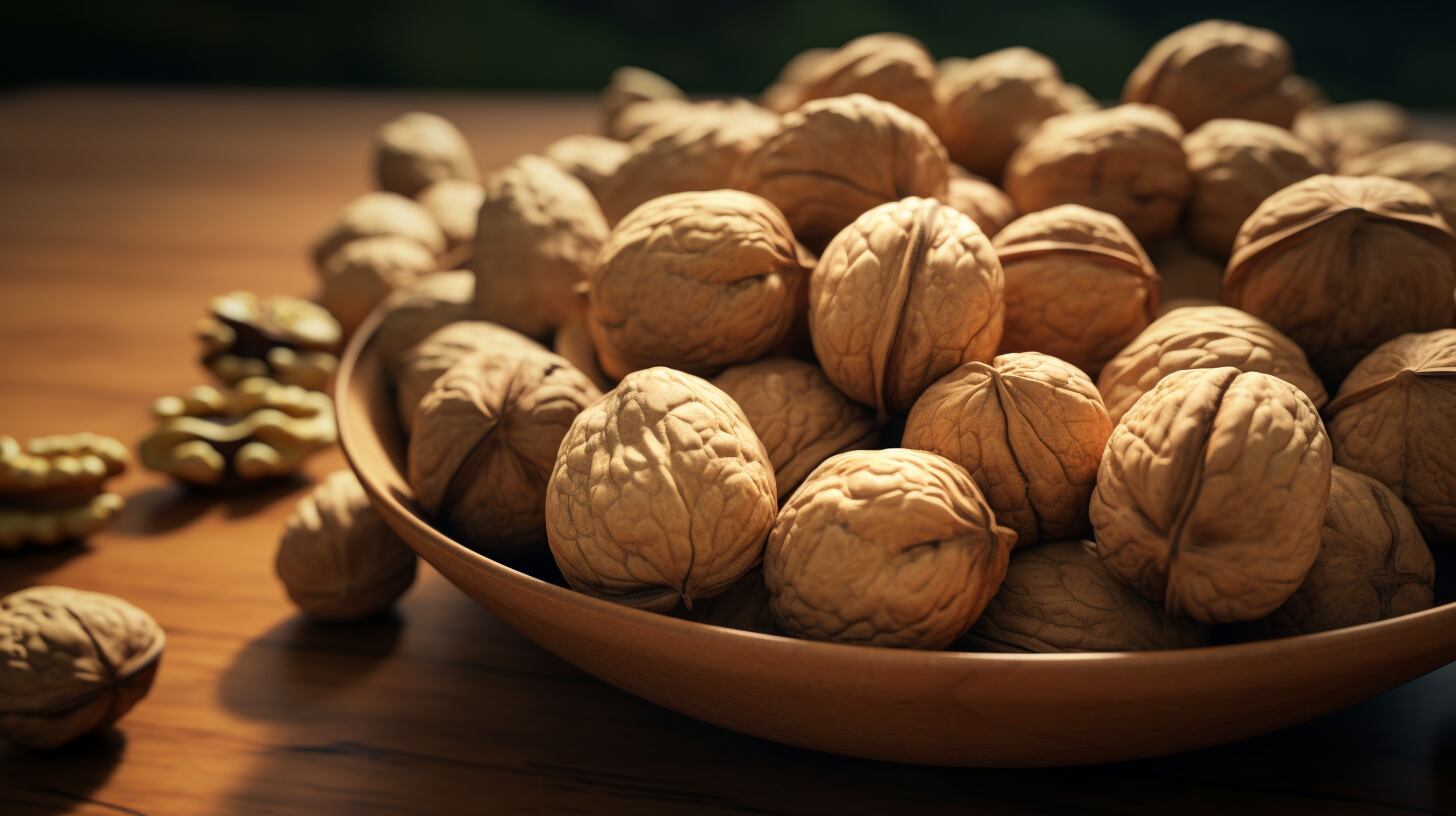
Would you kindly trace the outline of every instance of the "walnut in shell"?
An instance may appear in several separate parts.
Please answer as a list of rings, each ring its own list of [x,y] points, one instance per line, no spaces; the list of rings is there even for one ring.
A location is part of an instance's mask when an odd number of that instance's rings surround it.
[[[765,447],[774,470],[780,502],[784,499],[824,460],[842,451],[872,447],[878,432],[872,412],[835,389],[818,366],[792,358],[772,358],[729,368],[711,381],[736,401]]]
[[[337,365],[337,355],[343,334],[341,325],[325,308],[301,298],[283,295],[260,297],[252,293],[239,291],[215,297],[209,302],[209,314],[197,322],[196,333],[203,346],[202,364],[222,382],[229,385],[254,377],[268,377],[286,385],[295,385],[314,390],[327,390]]]
[[[1167,109],[1189,130],[1215,118],[1234,118],[1265,122],[1288,129],[1297,114],[1309,101],[1305,82],[1292,75],[1293,60],[1288,43],[1275,32],[1224,20],[1206,20],[1175,31],[1156,43],[1129,76],[1122,95],[1125,101],[1151,104]]]
[[[610,137],[623,139],[631,137],[620,136],[620,120],[625,112],[639,103],[660,100],[676,102],[686,102],[683,92],[674,84],[660,75],[645,69],[633,66],[621,66],[613,72],[606,87],[602,91],[600,101],[603,114],[604,132]]]
[[[392,235],[416,241],[438,257],[447,250],[447,241],[439,225],[427,210],[414,200],[395,193],[385,192],[370,192],[358,197],[345,206],[335,220],[313,246],[312,257],[315,267],[321,267],[326,259],[345,244],[366,237]]]
[[[832,48],[811,48],[800,52],[786,62],[775,79],[763,92],[760,97],[760,103],[767,108],[776,112],[785,113],[799,106],[804,101],[801,97],[800,88],[809,78],[817,75],[819,64],[836,53],[838,49]]]
[[[1060,541],[1033,548],[1019,548],[1012,556],[1004,582],[961,644],[978,651],[1043,653],[1133,651],[1191,648],[1207,644],[1207,631],[1189,618],[1168,618],[1157,604],[1150,602],[1108,572],[1096,553],[1096,544],[1088,541]]]
[[[374,508],[353,472],[345,470],[332,473],[297,504],[286,522],[275,561],[276,571],[292,601],[308,616],[324,620],[357,620],[384,612],[410,587],[416,575],[416,555],[388,526]]]
[[[785,504],[774,525],[764,556],[764,574],[774,618],[785,631],[800,637],[889,647],[942,649],[964,633],[978,617],[1003,579],[1016,533],[997,525],[995,516],[964,468],[930,452],[902,449],[839,453],[819,466]]]
[[[1088,506],[1105,444],[1113,426],[1095,386],[1081,370],[1057,358],[1038,353],[1001,354],[989,363],[971,362],[956,369],[928,388],[909,412],[902,440],[903,446],[936,453],[963,467],[980,486],[999,523],[1016,531],[1018,546],[1084,535],[1090,532]]]
[[[386,368],[394,369],[406,351],[434,331],[450,323],[477,318],[473,302],[474,276],[470,271],[457,270],[423,275],[414,283],[388,296],[380,309],[380,320],[370,346]]]
[[[1006,320],[1000,347],[1001,351],[1040,351],[1070,362],[1095,377],[1102,366],[1156,317],[1158,299],[1158,276],[1138,240],[1117,217],[1078,205],[1063,205],[1025,215],[1004,228],[992,242],[1005,273]]]
[[[987,180],[969,173],[957,165],[952,165],[947,191],[941,200],[971,218],[988,237],[993,237],[1018,216],[1015,205],[1003,191]]]
[[[1340,174],[1348,176],[1380,176],[1409,182],[1425,190],[1435,199],[1448,225],[1456,229],[1456,145],[1430,140],[1418,140],[1390,145],[1349,160],[1340,166]]]
[[[1192,184],[1182,146],[1183,130],[1167,112],[1147,105],[1127,104],[1104,110],[1070,113],[1047,119],[1023,141],[1006,165],[1004,189],[1022,212],[1030,213],[1062,204],[1075,203],[1115,215],[1125,223],[1140,240],[1149,241],[1173,232]]]
[[[1320,151],[1332,165],[1339,167],[1346,161],[1407,139],[1411,129],[1410,117],[1403,109],[1391,103],[1377,100],[1366,100],[1357,102],[1310,108],[1303,111],[1294,120],[1293,132]]]
[[[338,322],[345,336],[351,335],[376,306],[394,292],[410,285],[421,276],[437,270],[436,258],[418,242],[396,236],[378,236],[356,240],[343,246],[326,260],[321,270],[322,284],[317,300]]]
[[[406,431],[413,427],[414,414],[422,399],[440,376],[461,360],[479,354],[545,352],[544,347],[523,335],[493,323],[472,320],[449,323],[428,335],[397,358],[391,372],[395,387],[397,415]]]
[[[444,179],[457,179],[472,182],[479,180],[476,165],[468,141],[454,124],[439,115],[423,112],[410,112],[393,119],[381,126],[376,137],[376,177],[379,189],[412,198],[431,184]]]
[[[467,259],[464,255],[473,251],[480,207],[484,198],[484,188],[480,183],[462,179],[443,179],[429,185],[418,193],[418,201],[438,223],[447,241],[448,253],[444,261],[452,267],[462,265]]]
[[[1452,435],[1452,420],[1456,415],[1456,329],[1446,329],[1423,334],[1406,334],[1382,345],[1352,370],[1326,411],[1337,464],[1381,481],[1409,505],[1424,529],[1439,540],[1456,541],[1456,439]]]
[[[106,481],[124,472],[130,458],[127,448],[114,438],[88,433],[34,437],[23,446],[13,437],[0,435],[0,552],[19,550],[27,545],[48,546],[85,537],[107,525],[125,505],[122,496],[106,489]]]
[[[477,310],[483,318],[535,337],[546,337],[569,316],[573,288],[587,277],[608,230],[598,204],[586,186],[546,158],[527,154],[488,178],[477,227],[476,251],[472,264],[476,277],[474,297]]]
[[[1285,187],[1326,170],[1326,163],[1316,150],[1283,128],[1252,121],[1215,118],[1188,134],[1183,142],[1192,181],[1185,222],[1189,242],[1198,250],[1215,257],[1225,258],[1231,253],[1235,238],[1244,221],[1266,198]]]
[[[935,127],[940,117],[934,90],[936,75],[935,63],[923,44],[914,38],[899,33],[878,33],[859,37],[802,67],[802,74],[796,78],[789,96],[776,102],[791,109],[811,100],[844,96],[860,93],[891,103]]]
[[[1299,389],[1271,375],[1226,367],[1173,372],[1135,403],[1114,429],[1104,454],[1090,508],[1099,554],[1110,571],[1173,616],[1186,615],[1207,624],[1258,620],[1283,604],[1300,586],[1319,552],[1321,527],[1329,494],[1331,449],[1316,408]]]
[[[1409,509],[1382,483],[1336,465],[1332,472],[1330,501],[1324,523],[1320,553],[1303,584],[1285,604],[1261,622],[1264,631],[1275,636],[1293,636],[1354,626],[1422,611],[1432,606],[1436,565]]]
[[[591,276],[589,324],[603,371],[612,379],[658,364],[697,374],[710,374],[730,364],[759,358],[783,341],[795,317],[806,271],[797,254],[793,236],[782,214],[764,199],[738,190],[679,193],[658,198],[638,208],[614,227],[603,248]]]
[[[859,93],[844,97],[813,100],[784,116],[782,129],[747,159],[737,187],[767,198],[784,213],[797,238],[815,251],[866,211],[879,204],[912,196],[933,197],[945,195],[949,174],[945,149],[926,123],[894,105]]]
[[[147,613],[114,596],[54,586],[35,586],[0,598],[0,674],[0,738],[25,747],[44,749],[56,748],[81,736],[109,728],[147,694],[155,676],[165,644],[164,632]]]
[[[766,452],[735,401],[716,387],[694,375],[659,367],[631,373],[602,399],[580,412],[563,440],[547,488],[545,508],[548,539],[555,561],[570,586],[593,596],[644,609],[664,611],[723,593],[758,563],[777,508],[774,474]]]
[[[589,325],[589,305],[588,287],[584,282],[575,293],[576,304],[571,316],[554,335],[551,350],[567,360],[585,375],[604,392],[610,390],[616,382],[602,371]]]
[[[908,198],[876,207],[861,216],[830,243],[811,277],[809,292],[809,324],[815,353],[831,382],[842,391],[886,416],[909,407],[925,388],[945,373],[968,361],[990,359],[1001,337],[1004,314],[1002,269],[990,242],[970,218],[934,199]]]
[[[557,164],[561,169],[580,180],[594,195],[598,195],[604,182],[614,174],[632,152],[627,143],[603,136],[578,134],[561,138],[544,148],[542,154]]]
[[[1431,195],[1407,182],[1374,177],[1360,178],[1319,175],[1287,187],[1263,202],[1240,229],[1223,283],[1224,302],[1269,321],[1301,346],[1326,384],[1337,384],[1356,363],[1384,342],[1402,334],[1444,328],[1456,322],[1456,235],[1441,217]]]
[[[1329,396],[1299,346],[1267,322],[1239,310],[1217,304],[1176,308],[1152,323],[1103,368],[1097,383],[1113,422],[1119,421],[1132,405],[1168,374],[1181,370],[1231,367],[1247,372],[1260,372],[1280,378],[1301,390],[1317,408],[1323,408]]]

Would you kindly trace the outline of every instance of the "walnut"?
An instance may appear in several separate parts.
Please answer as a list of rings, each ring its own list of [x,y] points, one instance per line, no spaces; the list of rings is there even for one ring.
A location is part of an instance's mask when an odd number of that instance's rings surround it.
[[[120,495],[106,490],[106,481],[124,471],[130,458],[126,447],[114,438],[88,433],[34,437],[23,446],[13,437],[0,435],[0,552],[17,550],[29,545],[47,546],[83,538],[109,524],[125,503]]]
[[[1378,345],[1403,333],[1449,327],[1456,319],[1452,293],[1456,288],[1456,233],[1443,221],[1431,196],[1412,184],[1391,179],[1320,176],[1296,183],[1269,197],[1249,218],[1239,232],[1223,283],[1224,302],[1263,318],[1286,333],[1305,350],[1314,368],[1330,384],[1337,384],[1354,365]]]
[[[1297,590],[1317,556],[1329,489],[1332,451],[1316,409],[1304,392],[1273,376],[1225,367],[1172,372],[1133,405],[1114,429],[1104,453],[1090,507],[1100,557],[1112,573],[1175,616],[1186,615],[1207,624],[1257,620],[1280,606]]]
[[[1007,164],[1004,189],[1022,212],[1029,213],[1067,203],[1081,204],[1117,216],[1144,242],[1172,233],[1192,185],[1182,146],[1183,131],[1167,112],[1147,105],[1127,104],[1105,110],[1064,114],[1046,120],[1023,141]]]
[[[830,458],[817,468],[787,502],[774,525],[764,557],[764,574],[774,618],[786,632],[800,637],[889,647],[942,649],[964,633],[979,616],[1004,577],[1015,533],[997,525],[995,516],[964,468],[924,450],[849,451]]]
[[[342,340],[342,330],[339,323],[325,308],[303,299],[284,295],[264,297],[240,290],[213,298],[209,305],[209,314],[198,322],[196,331],[204,349],[202,364],[225,384],[233,384],[252,377],[269,377],[282,383],[317,390],[327,389],[337,366],[337,353]]]
[[[308,616],[325,620],[357,620],[384,612],[410,587],[416,575],[416,555],[386,524],[351,471],[345,470],[332,473],[297,504],[286,522],[275,561],[275,568],[292,601]]]
[[[707,374],[731,364],[760,357],[776,346],[787,334],[796,314],[805,270],[801,265],[788,224],[778,210],[758,196],[731,190],[680,193],[653,199],[617,224],[603,247],[590,280],[590,327],[602,368],[609,377],[620,378],[631,371],[661,364],[692,373]]]
[[[938,197],[946,193],[949,170],[945,149],[925,122],[893,105],[862,94],[811,101],[784,116],[782,130],[748,158],[736,187],[764,196],[784,213],[796,237],[815,251],[871,207],[910,196]]]
[[[1164,314],[1176,308],[1196,303],[1215,304],[1221,302],[1222,280],[1226,263],[1196,251],[1179,237],[1170,236],[1146,247],[1148,254],[1159,277],[1159,313]]]
[[[467,254],[473,252],[479,212],[484,196],[484,187],[478,182],[459,179],[442,179],[421,190],[418,196],[418,201],[438,223],[447,241],[447,257],[441,265],[449,264],[448,268],[463,265]]]
[[[1409,116],[1403,109],[1388,102],[1373,100],[1312,108],[1302,111],[1293,122],[1293,132],[1320,151],[1332,165],[1339,167],[1348,160],[1404,140],[1408,137],[1411,127]]]
[[[461,360],[482,353],[516,353],[545,352],[544,347],[523,335],[493,323],[472,320],[449,323],[432,332],[397,358],[391,369],[392,380],[395,386],[397,415],[406,431],[412,430],[414,414],[421,401],[439,377]]]
[[[1340,165],[1340,174],[1348,176],[1380,176],[1409,182],[1425,190],[1434,198],[1448,225],[1456,229],[1456,145],[1430,140],[1421,140],[1399,143],[1361,155]]]
[[[1409,505],[1424,529],[1438,539],[1456,542],[1456,441],[1451,437],[1452,418],[1456,416],[1456,329],[1444,329],[1424,334],[1407,334],[1383,344],[1354,368],[1326,410],[1337,464],[1381,481]]]
[[[407,287],[421,276],[437,270],[436,258],[417,242],[396,236],[379,236],[360,239],[346,244],[328,258],[321,270],[323,281],[317,300],[337,320],[344,335],[351,335],[375,307],[395,291]]]
[[[1247,372],[1262,372],[1279,378],[1299,388],[1317,409],[1328,403],[1328,394],[1299,347],[1270,324],[1245,312],[1219,305],[1187,306],[1171,311],[1152,323],[1103,368],[1097,383],[1113,422],[1119,421],[1132,405],[1167,375],[1179,370],[1231,367]]]
[[[1088,534],[1088,506],[1105,444],[1114,426],[1092,381],[1075,366],[1041,353],[1002,354],[989,363],[974,362],[963,365],[931,385],[910,410],[902,440],[903,446],[936,453],[965,468],[983,491],[999,523],[1016,531],[1018,546]]]
[[[799,87],[819,72],[819,65],[826,59],[836,54],[839,49],[831,48],[812,48],[799,52],[784,65],[775,79],[763,92],[760,97],[760,103],[768,109],[784,114],[803,103]]]
[[[1218,258],[1225,258],[1231,253],[1235,238],[1244,221],[1269,196],[1293,183],[1325,171],[1325,161],[1314,149],[1283,128],[1258,122],[1230,119],[1215,119],[1203,124],[1185,137],[1183,144],[1192,181],[1185,222],[1190,243],[1198,250]]]
[[[863,214],[829,244],[809,282],[809,324],[814,350],[830,381],[844,393],[876,409],[883,416],[908,408],[926,387],[948,371],[973,360],[990,360],[1001,337],[1004,313],[1002,268],[990,243],[971,219],[934,199],[910,198],[878,206]]]
[[[450,323],[478,318],[473,302],[474,275],[469,271],[458,270],[424,275],[411,285],[397,291],[386,299],[380,308],[381,316],[371,344],[374,352],[387,368],[392,369],[398,365],[405,352],[434,331]]]
[[[1000,179],[1012,152],[1034,129],[1051,116],[1082,110],[1095,110],[1097,106],[1080,89],[1065,84],[1057,64],[1043,54],[1020,46],[991,52],[974,59],[947,60],[943,65],[935,88],[944,108],[938,132],[954,162],[991,179]]]
[[[987,180],[969,173],[957,165],[951,165],[947,193],[941,198],[945,203],[965,214],[980,227],[987,237],[993,237],[1018,216],[1015,205],[1003,191]]]
[[[472,182],[478,181],[477,168],[469,144],[458,128],[447,119],[432,113],[411,112],[390,120],[380,127],[376,139],[376,177],[379,189],[411,198],[432,184],[443,179],[457,179]]]
[[[615,223],[644,202],[670,193],[727,188],[734,181],[747,157],[780,129],[780,117],[751,103],[734,99],[695,115],[679,116],[650,127],[631,142],[629,156],[599,187],[598,198],[608,223]]]
[[[0,737],[23,747],[46,749],[57,748],[81,736],[109,728],[148,693],[156,673],[166,638],[157,623],[143,611],[114,596],[54,586],[35,586],[0,598],[0,680]]]
[[[550,548],[564,577],[572,587],[593,596],[644,609],[664,611],[723,593],[758,563],[777,508],[775,480],[767,454],[736,402],[710,383],[689,374],[659,367],[631,373],[611,392],[579,414],[563,440],[547,488],[545,511]]]
[[[561,169],[580,180],[596,197],[602,186],[627,159],[632,152],[627,143],[602,136],[579,134],[565,137],[554,142],[543,149],[542,154],[557,164]]]
[[[553,337],[552,351],[568,361],[585,375],[602,391],[609,391],[616,383],[602,371],[589,325],[589,304],[588,287],[584,282],[575,293],[576,304],[571,315]]]
[[[312,250],[312,257],[315,267],[321,268],[329,256],[346,244],[361,238],[392,235],[416,241],[438,257],[448,250],[445,235],[429,211],[409,198],[390,192],[371,192],[358,197],[345,206],[335,221],[315,243]]]
[[[626,108],[616,119],[612,130],[607,132],[607,137],[627,144],[655,126],[681,118],[702,115],[714,115],[715,110],[731,103],[719,100],[689,101],[685,99],[668,98],[637,102]]]
[[[1275,636],[1293,636],[1354,626],[1421,611],[1432,607],[1435,570],[1433,558],[1409,509],[1382,483],[1336,465],[1332,472],[1330,501],[1324,523],[1320,553],[1303,584],[1286,603],[1260,623],[1263,631]]]
[[[1215,118],[1234,118],[1258,121],[1288,128],[1297,114],[1309,101],[1306,81],[1291,75],[1293,61],[1287,41],[1272,31],[1223,20],[1208,20],[1177,30],[1155,44],[1128,77],[1123,93],[1124,101],[1153,104],[1168,110],[1189,130]]]
[[[784,634],[773,617],[770,605],[770,598],[761,569],[755,568],[718,596],[697,601],[691,610],[683,610],[688,619],[726,628],[763,634],[780,635]]]
[[[546,337],[569,316],[572,289],[588,275],[608,228],[597,203],[586,186],[545,158],[527,154],[489,177],[479,217],[473,266],[476,276],[475,305],[482,317],[534,337]]]
[[[922,42],[903,34],[879,33],[859,37],[811,63],[802,63],[802,74],[794,80],[792,89],[778,103],[792,109],[812,100],[860,93],[891,103],[935,128],[940,117],[934,90],[936,75],[935,63]]]
[[[1135,236],[1114,216],[1078,205],[1063,205],[1025,215],[1002,230],[993,242],[1005,273],[1006,321],[1000,347],[1001,351],[1040,351],[1062,359],[1095,376],[1105,362],[1137,335],[1156,315],[1158,301],[1158,276]]]
[[[810,363],[788,358],[772,358],[727,369],[711,381],[737,402],[766,449],[775,474],[779,501],[783,500],[824,460],[842,451],[872,447],[878,433],[872,413],[835,389],[820,368]]]
[[[674,84],[656,73],[634,66],[623,66],[615,69],[601,95],[601,105],[603,113],[604,131],[608,136],[624,139],[631,137],[618,135],[621,117],[631,108],[644,101],[664,100],[671,101],[686,101],[683,92]]]
[[[1131,651],[1190,648],[1207,645],[1207,631],[1191,619],[1166,617],[1158,605],[1149,601],[1109,573],[1099,559],[1093,541],[1060,541],[1033,548],[1019,548],[1012,556],[1005,580],[962,643],[977,651],[1045,653]]]
[[[160,424],[138,445],[141,464],[192,485],[229,488],[296,473],[307,457],[333,444],[337,435],[332,402],[327,394],[258,377],[245,379],[226,391],[199,385],[180,396],[165,396],[154,401],[153,412]]]

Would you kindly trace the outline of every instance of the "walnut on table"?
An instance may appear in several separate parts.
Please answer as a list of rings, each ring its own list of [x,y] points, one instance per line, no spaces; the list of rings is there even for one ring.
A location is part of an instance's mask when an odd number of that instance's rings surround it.
[[[125,503],[120,495],[106,490],[106,481],[122,473],[131,459],[125,446],[114,438],[88,433],[35,437],[23,445],[11,436],[0,436],[0,551],[18,550],[29,545],[48,546],[85,537],[109,524]]]
[[[337,356],[343,335],[341,325],[325,308],[304,299],[285,295],[263,297],[247,292],[238,291],[212,298],[208,315],[197,322],[196,332],[203,346],[202,364],[227,386],[249,378],[267,377],[285,385],[294,385],[313,390],[328,389],[337,365]]]

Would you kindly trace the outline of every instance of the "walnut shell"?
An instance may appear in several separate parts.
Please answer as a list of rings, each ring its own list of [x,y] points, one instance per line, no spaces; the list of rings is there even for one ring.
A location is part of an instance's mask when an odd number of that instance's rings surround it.
[[[1157,604],[1150,602],[1108,572],[1096,553],[1096,544],[1086,541],[1060,541],[1033,548],[1020,548],[1013,554],[1004,580],[982,615],[962,642],[975,650],[1037,653],[1135,651],[1189,648],[1207,645],[1207,631],[1189,618],[1168,618]]]
[[[423,246],[412,240],[395,236],[380,236],[360,239],[346,244],[329,257],[321,270],[323,281],[317,300],[338,322],[345,337],[351,335],[375,307],[395,291],[407,287],[421,276],[437,270],[436,258]]]
[[[934,199],[910,198],[878,206],[863,214],[829,244],[809,282],[809,324],[814,350],[830,381],[843,392],[886,415],[908,408],[926,387],[947,372],[968,361],[990,359],[1001,336],[1004,313],[1002,268],[989,241],[970,218]]]
[[[432,184],[443,179],[457,179],[472,182],[478,181],[478,171],[468,142],[456,126],[447,119],[432,113],[414,112],[404,114],[382,125],[376,137],[376,177],[379,189],[412,198]]]
[[[1325,171],[1326,163],[1316,150],[1283,128],[1258,122],[1230,119],[1214,119],[1200,126],[1185,137],[1183,144],[1192,181],[1185,222],[1188,239],[1195,248],[1214,257],[1225,258],[1231,253],[1236,236],[1243,223],[1266,198],[1293,183]]]
[[[691,373],[708,374],[730,364],[760,357],[780,343],[794,321],[805,271],[798,257],[788,223],[770,203],[752,194],[731,190],[680,193],[658,198],[639,207],[614,227],[602,249],[590,280],[590,328],[604,373],[618,379],[631,371],[662,364]]]
[[[597,197],[604,182],[614,174],[631,153],[628,143],[602,136],[579,134],[561,138],[544,148],[541,154],[556,163],[561,169],[580,180]]]
[[[1423,189],[1434,198],[1448,225],[1456,229],[1456,145],[1430,140],[1420,140],[1394,144],[1362,155],[1345,162],[1340,167],[1340,174],[1348,176],[1380,176],[1409,182]]]
[[[993,242],[1005,274],[1006,321],[1000,351],[1041,351],[1080,367],[1091,376],[1155,318],[1158,301],[1158,276],[1139,242],[1117,217],[1077,205],[1063,205],[1022,216],[1002,230]]]
[[[1332,165],[1338,167],[1348,160],[1404,140],[1410,135],[1411,123],[1408,114],[1401,108],[1388,102],[1376,100],[1364,101],[1318,107],[1304,110],[1295,118],[1293,132],[1320,151]]]
[[[546,350],[541,345],[523,335],[493,323],[472,320],[449,323],[431,333],[398,357],[390,372],[395,386],[397,415],[406,431],[412,430],[415,412],[421,401],[439,377],[461,360],[480,353],[526,353]]]
[[[993,237],[1018,216],[1015,205],[1003,191],[987,180],[971,174],[957,165],[952,165],[947,191],[941,200],[973,220],[988,237]]]
[[[665,78],[651,71],[633,66],[621,66],[613,72],[606,87],[602,91],[600,100],[603,114],[604,133],[614,138],[625,139],[630,137],[619,135],[620,120],[625,112],[638,103],[657,100],[686,101],[682,90]]]
[[[614,390],[579,414],[563,440],[547,489],[545,509],[550,548],[566,581],[581,592],[631,606],[662,612],[723,593],[759,562],[777,508],[775,482],[768,456],[737,404],[719,389],[692,375],[660,367],[630,373]]]
[[[729,368],[711,381],[736,401],[765,447],[774,470],[779,500],[783,500],[824,460],[842,451],[872,447],[878,432],[872,412],[837,391],[817,365],[789,358],[772,358]]]
[[[978,617],[1004,578],[1015,533],[997,525],[994,515],[964,468],[924,450],[849,451],[830,458],[816,469],[786,503],[774,525],[764,557],[764,573],[774,617],[786,632],[805,638],[903,648],[942,649],[964,633]]]
[[[796,237],[815,251],[871,207],[910,196],[936,197],[946,193],[949,171],[945,149],[925,122],[892,104],[861,94],[843,97],[813,100],[784,116],[782,130],[762,145],[746,162],[737,187],[764,196],[784,213]]]
[[[1262,203],[1240,230],[1224,281],[1224,302],[1263,318],[1283,331],[1304,349],[1316,371],[1330,384],[1338,383],[1355,364],[1381,343],[1408,332],[1445,328],[1456,322],[1456,233],[1443,221],[1430,194],[1409,183],[1383,178],[1356,178],[1319,175],[1285,188]]]
[[[1097,383],[1113,422],[1119,421],[1138,399],[1153,388],[1165,375],[1181,370],[1231,367],[1247,372],[1260,372],[1277,377],[1299,388],[1318,409],[1328,403],[1328,394],[1301,350],[1293,341],[1263,320],[1233,308],[1216,305],[1182,307],[1168,313],[1152,323],[1103,368]]]
[[[1095,102],[1068,89],[1056,64],[1043,54],[1022,46],[990,52],[974,59],[951,60],[944,62],[935,87],[944,109],[937,130],[953,162],[990,179],[1000,179],[1010,157],[1021,142],[1046,119],[1064,113],[1097,108]]]
[[[1451,437],[1452,418],[1456,416],[1456,329],[1445,329],[1424,334],[1407,334],[1381,345],[1352,371],[1327,409],[1328,425],[1337,464],[1381,481],[1409,505],[1424,529],[1438,539],[1456,542],[1456,441]]]
[[[1090,507],[1100,557],[1112,572],[1172,615],[1187,615],[1206,624],[1257,620],[1280,606],[1297,590],[1316,558],[1329,491],[1331,449],[1315,407],[1299,389],[1271,375],[1225,368],[1172,372],[1135,403],[1114,429],[1104,453]]]
[[[54,586],[35,586],[0,598],[0,677],[0,737],[20,746],[43,749],[56,748],[88,733],[104,730],[121,718],[149,692],[166,641],[163,632],[149,614],[114,596]]]
[[[607,225],[597,203],[585,185],[545,158],[527,154],[489,177],[479,214],[473,267],[476,277],[474,299],[481,317],[533,337],[546,337],[569,316],[573,288],[587,277],[607,233]]]
[[[576,307],[571,316],[553,336],[552,351],[569,361],[603,391],[611,390],[616,381],[602,371],[589,325],[589,300],[587,284],[582,284],[576,294]]]
[[[1054,357],[1037,353],[1002,354],[989,363],[974,362],[961,366],[930,386],[910,410],[901,443],[906,447],[934,452],[965,468],[983,492],[999,523],[1016,531],[1019,547],[1090,533],[1088,506],[1104,447],[1114,426],[1092,381],[1078,368]]]
[[[453,322],[471,319],[477,316],[473,303],[474,275],[469,271],[458,270],[428,274],[420,277],[412,284],[390,295],[380,307],[381,317],[370,346],[387,369],[393,369],[406,351],[438,328]]]
[[[1324,523],[1320,553],[1303,584],[1285,604],[1260,623],[1265,631],[1273,636],[1292,636],[1355,626],[1430,609],[1434,599],[1435,563],[1409,509],[1382,483],[1336,465],[1332,472],[1330,501]]]
[[[459,252],[473,249],[480,207],[484,198],[484,188],[480,183],[462,179],[443,179],[431,184],[419,192],[418,201],[435,219],[444,233],[451,258],[455,257]]]
[[[1006,165],[1004,189],[1022,212],[1030,213],[1060,204],[1075,203],[1115,215],[1123,221],[1141,241],[1149,241],[1173,232],[1192,184],[1182,146],[1183,131],[1167,112],[1147,105],[1127,104],[1104,110],[1063,114],[1046,120],[1021,143]]]
[[[940,117],[935,92],[936,66],[925,46],[913,37],[896,33],[877,33],[859,37],[802,67],[803,74],[796,79],[791,95],[779,102],[791,110],[810,100],[844,96],[860,93],[891,103],[935,127]]]
[[[361,238],[392,235],[416,241],[438,257],[448,249],[445,235],[432,215],[418,203],[399,194],[387,192],[370,192],[355,198],[341,210],[335,221],[313,245],[312,256],[315,267],[321,268],[329,256],[346,244]]]
[[[334,471],[296,505],[286,522],[274,566],[291,600],[308,616],[325,620],[355,620],[375,615],[388,609],[414,582],[417,558],[411,549],[391,530],[371,504],[362,486],[350,470]]]
[[[1258,121],[1288,128],[1297,114],[1309,101],[1305,82],[1291,75],[1293,61],[1288,43],[1275,32],[1224,20],[1206,20],[1178,30],[1158,41],[1128,77],[1123,93],[1124,101],[1153,104],[1168,110],[1189,130],[1215,118],[1234,118]]]
[[[773,82],[760,95],[760,103],[768,109],[781,113],[785,113],[799,106],[803,101],[800,94],[800,86],[811,77],[817,75],[819,63],[836,54],[837,48],[811,48],[800,52],[786,62]]]
[[[470,356],[450,368],[435,381],[416,410],[408,454],[409,481],[425,514],[473,549],[497,558],[519,558],[539,553],[545,538],[544,504],[546,489],[563,438],[580,412],[601,397],[601,391],[564,359],[545,351],[503,350]]]

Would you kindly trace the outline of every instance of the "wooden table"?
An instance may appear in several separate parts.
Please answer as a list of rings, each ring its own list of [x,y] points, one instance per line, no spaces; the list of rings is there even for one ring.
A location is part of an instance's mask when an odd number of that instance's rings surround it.
[[[43,582],[115,593],[149,610],[167,631],[169,644],[154,691],[112,734],[51,755],[0,753],[0,813],[210,814],[455,812],[824,813],[920,811],[1221,813],[1244,807],[1283,813],[1456,813],[1456,665],[1344,712],[1273,736],[1189,755],[1097,768],[1032,771],[936,769],[855,761],[779,746],[702,725],[628,696],[566,665],[505,628],[427,568],[393,619],[357,626],[312,626],[294,614],[272,572],[279,526],[306,482],[228,498],[194,496],[150,474],[132,471],[119,484],[129,503],[118,524],[85,547],[0,558],[0,593]],[[462,124],[487,168],[596,122],[590,102],[578,98],[56,89],[15,94],[0,100],[0,432],[19,436],[90,429],[134,442],[146,431],[150,399],[205,381],[189,330],[211,295],[234,289],[309,294],[314,284],[304,248],[343,202],[368,188],[369,134],[380,121],[413,107],[435,110]],[[312,479],[343,465],[336,450],[313,461]]]

